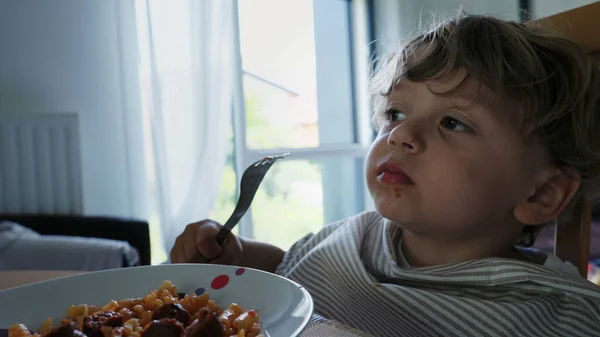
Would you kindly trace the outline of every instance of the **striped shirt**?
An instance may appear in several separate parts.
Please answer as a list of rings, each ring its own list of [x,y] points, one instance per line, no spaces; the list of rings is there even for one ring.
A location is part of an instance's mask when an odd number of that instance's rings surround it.
[[[299,283],[311,293],[315,304],[315,312],[377,336],[600,336],[600,288],[581,277],[542,265],[510,259],[489,258],[439,266],[415,268],[399,265],[401,251],[397,249],[402,233],[402,229],[374,212],[366,212],[326,226],[316,234],[307,236],[293,245],[277,268],[276,273]]]

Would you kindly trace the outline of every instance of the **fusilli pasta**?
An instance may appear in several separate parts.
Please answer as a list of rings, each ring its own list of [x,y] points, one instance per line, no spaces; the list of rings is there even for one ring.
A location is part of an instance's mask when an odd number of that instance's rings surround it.
[[[175,286],[169,281],[164,281],[161,287],[151,291],[145,297],[119,300],[112,300],[104,306],[90,305],[74,305],[68,308],[66,316],[57,327],[53,326],[52,319],[48,319],[39,329],[37,333],[30,332],[27,327],[21,324],[12,325],[9,329],[9,337],[75,336],[102,337],[149,337],[158,336],[197,337],[201,336],[230,337],[262,337],[260,321],[257,312],[253,310],[245,310],[237,304],[233,303],[225,309],[220,308],[214,301],[210,299],[208,293],[200,295],[193,294],[180,297]]]

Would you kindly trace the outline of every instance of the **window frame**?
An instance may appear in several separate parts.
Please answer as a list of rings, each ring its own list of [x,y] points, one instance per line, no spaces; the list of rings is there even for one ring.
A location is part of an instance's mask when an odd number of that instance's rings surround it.
[[[235,80],[232,105],[232,121],[234,146],[233,153],[234,170],[237,180],[249,164],[267,155],[286,152],[291,154],[290,160],[315,160],[334,157],[353,159],[357,162],[364,158],[374,137],[371,121],[368,91],[368,81],[372,51],[370,46],[371,26],[369,21],[370,5],[368,0],[352,0],[346,1],[330,0],[330,4],[322,0],[313,0],[315,11],[315,21],[329,19],[346,20],[348,40],[334,39],[316,41],[318,102],[319,112],[323,106],[331,107],[337,103],[328,100],[339,100],[339,95],[327,95],[328,86],[318,84],[339,75],[339,69],[332,69],[319,61],[327,62],[327,58],[320,55],[319,45],[334,46],[338,42],[340,48],[347,49],[350,54],[348,72],[343,75],[348,77],[351,82],[341,98],[350,112],[344,115],[334,114],[324,115],[319,113],[319,133],[334,127],[340,117],[351,117],[354,124],[354,128],[347,128],[345,138],[352,138],[352,141],[345,143],[326,143],[314,148],[279,148],[263,150],[249,149],[246,143],[246,128],[243,81],[244,71],[242,67],[241,43],[239,31],[239,16],[238,1],[234,0],[234,71]],[[356,181],[358,197],[356,208],[368,210],[373,208],[372,201],[364,183],[362,169],[357,168],[350,173],[345,171],[342,178],[327,179],[327,170],[323,170],[323,210],[331,208],[325,191],[341,191],[340,182]],[[242,237],[254,238],[254,225],[250,208],[240,221],[239,232]],[[344,6],[343,16],[331,17],[317,11],[331,9],[331,6]],[[319,39],[319,26],[326,26],[325,22],[315,22],[315,38]],[[326,223],[334,220],[338,216],[334,213],[324,217]],[[236,187],[236,197],[239,197],[239,188]]]

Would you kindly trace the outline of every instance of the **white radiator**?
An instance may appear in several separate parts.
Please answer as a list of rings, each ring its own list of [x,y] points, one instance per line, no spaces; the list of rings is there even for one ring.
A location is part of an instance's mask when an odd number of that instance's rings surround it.
[[[37,214],[82,214],[82,190],[78,119],[77,114],[59,113],[21,114],[17,113],[11,114],[0,113],[0,213]]]

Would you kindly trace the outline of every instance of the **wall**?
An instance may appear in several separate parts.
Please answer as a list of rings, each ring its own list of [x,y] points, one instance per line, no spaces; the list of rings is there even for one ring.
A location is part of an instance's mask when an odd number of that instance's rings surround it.
[[[437,15],[451,15],[457,12],[461,5],[470,13],[490,14],[511,20],[519,20],[518,0],[505,0],[499,1],[487,0],[373,0],[374,8],[374,23],[375,35],[378,40],[376,46],[379,53],[385,53],[395,48],[397,42],[406,39],[419,30],[420,23],[427,24]],[[599,0],[531,0],[532,19],[549,16],[560,12],[598,1]]]
[[[145,181],[141,116],[137,88],[137,66],[133,2],[118,2],[114,0],[90,1],[68,0],[39,1],[35,0],[1,0],[0,5],[0,112],[75,112],[79,114],[83,173],[83,195],[84,213],[92,214],[145,217]]]
[[[422,26],[426,26],[438,16],[450,16],[456,14],[461,6],[469,13],[486,14],[494,15],[511,20],[518,20],[518,5],[517,0],[512,1],[506,0],[501,1],[485,0],[372,0],[374,7],[374,31],[377,42],[376,47],[379,53],[386,53],[396,48],[399,41],[403,41],[417,33]]]
[[[552,15],[560,12],[579,7],[598,1],[599,0],[572,0],[568,1],[562,0],[531,0],[531,10],[533,19],[540,18]]]

